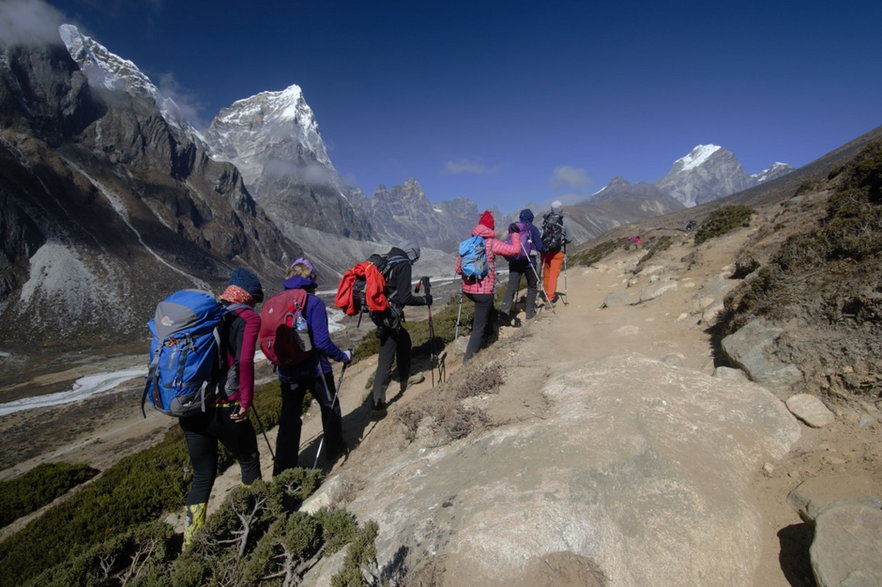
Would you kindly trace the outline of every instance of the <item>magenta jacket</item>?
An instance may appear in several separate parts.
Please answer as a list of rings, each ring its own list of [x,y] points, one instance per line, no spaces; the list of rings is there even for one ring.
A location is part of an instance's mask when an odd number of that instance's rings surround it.
[[[227,370],[224,376],[223,383],[227,397],[219,399],[217,403],[239,401],[242,407],[247,408],[252,405],[254,389],[254,359],[261,322],[260,316],[250,307],[236,304],[230,307],[232,315],[227,323],[227,330],[224,334],[225,345],[225,366]]]
[[[497,239],[495,231],[480,223],[472,230],[472,235],[480,235],[486,240],[486,251],[489,270],[487,276],[480,280],[462,278],[462,292],[472,294],[492,294],[495,286],[495,255],[511,257],[517,256],[520,251],[520,233],[511,234],[511,245]],[[455,272],[461,276],[461,257],[457,257]]]

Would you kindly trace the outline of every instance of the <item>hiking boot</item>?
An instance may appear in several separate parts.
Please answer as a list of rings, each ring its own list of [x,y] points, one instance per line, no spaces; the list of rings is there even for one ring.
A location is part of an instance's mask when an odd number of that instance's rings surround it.
[[[372,419],[379,419],[383,417],[387,414],[387,404],[382,401],[374,402],[372,407],[371,414]]]
[[[511,326],[511,318],[508,313],[504,311],[500,311],[498,315],[498,319],[500,326]]]
[[[406,382],[400,385],[400,391],[404,392],[409,386],[421,383],[425,381],[425,374],[419,373],[409,377]]]
[[[349,452],[349,448],[344,442],[340,447],[332,449],[328,449],[325,455],[325,459],[327,463],[333,464],[342,457],[348,456]]]

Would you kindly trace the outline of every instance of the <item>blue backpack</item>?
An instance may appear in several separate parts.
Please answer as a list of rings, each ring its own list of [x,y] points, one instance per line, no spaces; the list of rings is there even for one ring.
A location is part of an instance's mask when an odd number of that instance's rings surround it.
[[[489,271],[489,266],[487,260],[485,239],[477,234],[459,243],[459,254],[461,258],[461,267],[462,275],[467,278],[479,280],[485,278]]]
[[[206,403],[215,398],[222,353],[219,327],[229,311],[210,294],[195,290],[182,290],[174,293],[157,305],[155,317],[148,322],[152,335],[150,349],[150,359],[142,403],[142,412],[146,416],[144,409],[145,399],[149,399],[156,409],[170,416],[188,416],[205,411]]]

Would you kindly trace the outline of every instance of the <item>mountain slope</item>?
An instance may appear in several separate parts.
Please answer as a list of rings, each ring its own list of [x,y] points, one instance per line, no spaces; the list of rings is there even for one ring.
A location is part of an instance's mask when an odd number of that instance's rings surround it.
[[[4,229],[2,297],[0,301],[0,342],[10,346],[26,343],[19,333],[30,332],[27,342],[60,345],[120,342],[140,336],[157,300],[180,287],[214,288],[222,284],[232,266],[247,266],[263,276],[277,276],[278,266],[300,252],[296,245],[284,239],[247,192],[235,167],[212,161],[201,143],[166,120],[151,96],[92,86],[59,39],[56,45],[0,47],[0,159],[0,207]]]

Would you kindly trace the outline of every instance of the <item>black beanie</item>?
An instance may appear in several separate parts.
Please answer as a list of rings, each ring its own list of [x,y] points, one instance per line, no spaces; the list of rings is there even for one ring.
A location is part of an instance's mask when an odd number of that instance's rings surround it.
[[[248,292],[252,297],[258,303],[263,301],[264,296],[260,281],[256,275],[246,269],[240,268],[236,268],[232,273],[228,284],[237,286]]]

